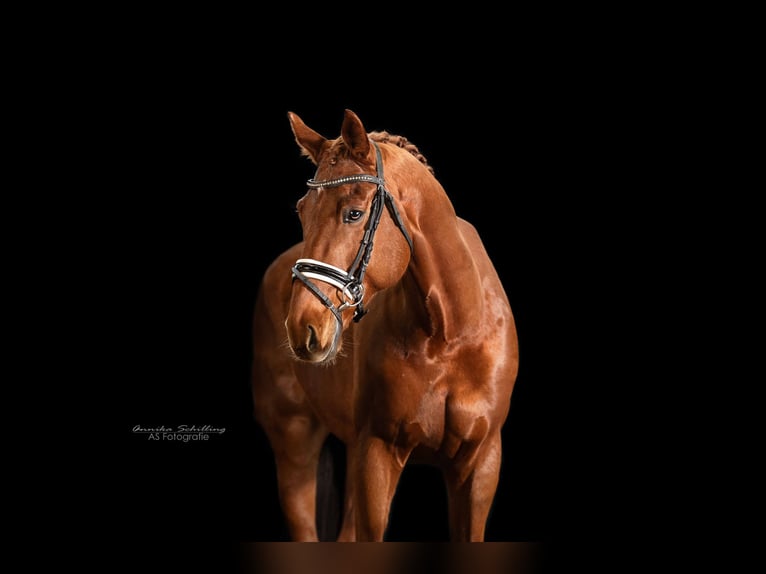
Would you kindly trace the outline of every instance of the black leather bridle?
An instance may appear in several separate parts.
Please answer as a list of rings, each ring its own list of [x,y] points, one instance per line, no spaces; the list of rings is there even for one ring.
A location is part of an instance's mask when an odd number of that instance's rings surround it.
[[[298,259],[292,269],[293,280],[298,279],[333,313],[338,323],[336,334],[336,343],[342,328],[342,311],[347,308],[355,308],[354,321],[358,322],[367,312],[363,305],[364,293],[363,279],[372,254],[374,237],[385,205],[395,224],[400,230],[409,244],[411,255],[414,251],[412,240],[405,227],[394,202],[394,198],[386,188],[383,172],[383,165],[380,150],[376,142],[370,142],[375,146],[377,175],[362,174],[350,175],[329,180],[319,181],[312,179],[307,181],[308,188],[325,188],[336,187],[355,182],[369,182],[377,185],[377,190],[372,200],[370,210],[359,249],[354,260],[347,271],[326,263],[312,259]],[[340,294],[342,303],[337,308],[330,300],[316,285],[311,279],[327,283],[335,287]]]

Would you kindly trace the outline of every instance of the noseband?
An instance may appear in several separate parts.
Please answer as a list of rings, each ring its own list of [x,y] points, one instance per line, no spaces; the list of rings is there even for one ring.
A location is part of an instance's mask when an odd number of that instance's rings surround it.
[[[364,228],[364,234],[355,258],[347,271],[326,263],[312,259],[298,259],[292,269],[293,280],[298,279],[333,313],[338,323],[336,334],[336,343],[341,331],[342,323],[341,312],[348,307],[355,308],[354,321],[358,322],[367,312],[362,303],[365,295],[363,280],[373,249],[373,239],[380,220],[384,203],[396,226],[400,229],[413,253],[413,244],[394,202],[393,197],[386,188],[383,173],[383,166],[380,149],[376,142],[372,142],[375,148],[377,176],[366,174],[359,174],[340,177],[335,179],[320,181],[313,179],[307,181],[308,188],[325,188],[336,187],[354,182],[369,182],[377,185],[377,190],[371,202],[370,213]],[[342,300],[341,306],[336,307],[311,279],[328,283],[337,289]]]

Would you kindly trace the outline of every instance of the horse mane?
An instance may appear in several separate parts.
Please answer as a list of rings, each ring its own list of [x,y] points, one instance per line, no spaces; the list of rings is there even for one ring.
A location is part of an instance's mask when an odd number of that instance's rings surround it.
[[[432,166],[429,165],[425,157],[414,144],[409,141],[406,137],[397,135],[391,134],[386,131],[372,131],[368,135],[372,141],[384,143],[390,143],[406,150],[423,164],[432,175],[435,175]]]

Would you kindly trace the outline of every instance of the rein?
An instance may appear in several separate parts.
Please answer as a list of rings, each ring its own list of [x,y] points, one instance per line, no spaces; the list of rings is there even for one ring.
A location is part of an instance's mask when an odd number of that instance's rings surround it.
[[[369,214],[357,254],[347,271],[326,263],[312,259],[298,259],[292,269],[293,280],[298,279],[333,313],[338,323],[336,331],[336,342],[340,335],[342,324],[341,312],[350,307],[355,309],[353,320],[357,323],[367,312],[363,305],[364,293],[363,279],[372,254],[374,237],[385,205],[393,221],[407,240],[412,255],[414,251],[413,244],[394,202],[394,198],[386,188],[383,172],[383,165],[380,149],[376,142],[372,142],[376,152],[376,167],[377,175],[357,174],[321,181],[311,179],[307,181],[308,188],[331,188],[354,182],[373,183],[377,185],[377,190],[372,200]],[[337,308],[311,279],[324,282],[334,286],[339,292],[343,303]]]

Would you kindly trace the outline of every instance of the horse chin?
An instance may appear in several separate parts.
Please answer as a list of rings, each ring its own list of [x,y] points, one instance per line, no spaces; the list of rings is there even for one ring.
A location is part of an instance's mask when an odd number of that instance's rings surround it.
[[[330,348],[324,351],[316,352],[312,352],[304,348],[291,348],[294,358],[301,362],[311,364],[328,366],[334,364],[338,356],[338,350],[334,344]]]

